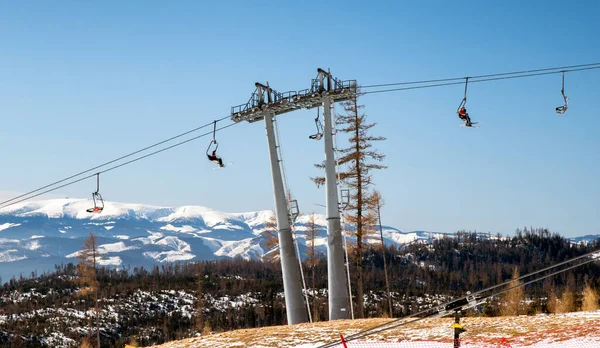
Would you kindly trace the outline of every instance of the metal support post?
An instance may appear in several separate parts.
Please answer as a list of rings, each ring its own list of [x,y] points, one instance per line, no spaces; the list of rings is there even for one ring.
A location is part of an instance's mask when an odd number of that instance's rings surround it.
[[[264,118],[269,151],[273,184],[279,241],[280,257],[282,270],[285,299],[287,320],[289,325],[307,322],[308,320],[306,309],[303,301],[301,275],[298,265],[298,260],[294,251],[292,232],[288,212],[285,193],[279,161],[273,123],[274,114],[265,114]]]
[[[455,310],[455,323],[453,324],[454,332],[454,343],[453,347],[455,348],[459,348],[461,347],[460,338],[460,334],[466,331],[460,323],[461,314],[461,310],[457,310],[456,312]]]
[[[349,300],[344,273],[344,250],[342,240],[340,215],[339,211],[336,172],[335,168],[336,162],[334,155],[331,110],[331,100],[328,96],[322,97],[324,112],[324,139],[326,170],[326,194],[327,242],[328,252],[327,256],[328,268],[329,315],[329,320],[348,319],[350,315],[348,308]]]

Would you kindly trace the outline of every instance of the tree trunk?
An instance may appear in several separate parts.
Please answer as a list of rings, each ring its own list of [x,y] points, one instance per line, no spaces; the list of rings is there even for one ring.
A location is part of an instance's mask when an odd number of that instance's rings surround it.
[[[99,348],[101,347],[100,343],[99,326],[99,313],[98,292],[99,284],[97,270],[97,248],[96,243],[94,238],[93,250],[92,248],[93,262],[93,267],[95,279],[97,283],[95,290],[95,303],[96,325],[97,347]]]
[[[313,322],[317,322],[318,321],[318,317],[317,298],[317,289],[315,289],[315,267],[313,264],[312,269],[312,284],[311,286],[313,290]]]
[[[358,318],[365,318],[364,306],[363,273],[362,257],[363,249],[363,221],[362,217],[363,211],[362,172],[360,156],[361,151],[360,146],[360,132],[357,102],[355,98],[354,102],[356,111],[355,124],[355,135],[357,139],[356,144],[356,169],[357,191],[357,227],[356,234],[357,242],[356,253],[357,275],[357,302]]]
[[[99,325],[99,313],[98,294],[98,289],[96,289],[95,294],[96,306],[95,304],[96,320],[96,329],[97,343],[97,347],[100,348],[101,346],[100,342]]]
[[[377,205],[377,209],[379,226],[381,242],[383,259],[386,288],[388,299],[389,316],[393,318],[393,310],[391,294],[389,281],[387,269],[386,255],[386,251],[382,232],[381,217],[380,211],[381,207],[380,201],[378,199]]]
[[[311,258],[312,278],[312,282],[311,287],[313,290],[313,322],[319,321],[318,320],[317,297],[317,289],[315,289],[315,262],[316,258],[315,251],[315,235],[314,214],[312,215],[311,238]]]

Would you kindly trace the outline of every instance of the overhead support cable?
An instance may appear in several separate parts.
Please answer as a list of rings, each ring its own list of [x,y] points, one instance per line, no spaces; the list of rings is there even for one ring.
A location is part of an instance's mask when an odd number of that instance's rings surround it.
[[[361,332],[352,336],[345,337],[346,342],[390,330],[426,319],[436,314],[437,313],[428,313],[436,308],[434,308],[401,318],[398,320],[403,320],[412,317],[425,314],[424,316],[413,320],[397,324],[379,329],[379,330],[367,332]],[[511,290],[523,287],[570,270],[595,261],[595,259],[591,259],[569,267],[559,271],[554,272],[527,282],[522,283],[494,293],[481,299],[485,299],[498,296]],[[336,342],[332,345],[324,345],[316,348],[325,348],[338,346],[339,342]],[[450,304],[456,301],[453,301],[447,304]],[[444,315],[450,314],[449,312]]]
[[[582,68],[585,67],[600,66],[600,62],[598,63],[582,64],[578,65],[564,66],[551,68],[547,68],[528,70],[483,75],[477,75],[469,77],[475,79],[484,78],[504,76],[511,75],[518,75],[534,73],[546,71],[551,71],[556,70],[555,73],[559,73],[566,69]],[[428,83],[441,82],[457,81],[464,80],[464,77],[458,77],[452,78],[439,79],[405,82],[390,83],[380,84],[364,85],[358,86],[362,89],[368,88],[385,87],[403,85],[408,85]]]
[[[58,186],[51,188],[50,187],[81,175],[95,169],[114,163],[119,160],[114,160],[88,170],[53,183],[29,192],[29,194],[24,194],[0,203],[0,209],[43,195],[74,184],[90,178],[94,177],[98,174],[105,173],[155,155],[198,139],[209,135],[213,135],[214,131],[211,131],[174,144],[147,154],[105,169],[93,174],[74,180],[70,181]],[[213,124],[213,122],[211,122],[206,125],[172,138],[171,140],[175,139],[191,132],[195,131]],[[231,123],[216,129],[215,132],[228,128],[237,124],[235,123]],[[132,153],[120,158],[123,159],[131,156],[135,153]],[[146,148],[149,149],[158,146],[158,143]],[[135,152],[136,153],[142,152],[144,150],[139,150]],[[33,195],[28,195],[32,193],[37,193]],[[168,142],[166,141],[160,142],[162,143]],[[50,189],[43,190],[48,187]]]
[[[600,69],[600,65],[597,66],[575,69],[560,71],[555,71],[535,73],[512,76],[502,76],[489,78],[473,77],[469,77],[469,83],[473,83],[495,81],[501,80],[521,78],[539,76],[557,74],[561,74],[564,72],[572,72],[590,70]],[[418,89],[430,88],[454,85],[462,85],[465,78],[463,77],[457,82],[453,82],[434,84],[414,86],[404,87],[398,88],[377,90],[371,91],[362,92],[361,95],[370,94],[389,92],[396,91],[400,91]],[[457,79],[451,79],[454,80],[459,80]]]
[[[214,124],[230,117],[226,116],[206,124],[200,126],[190,130],[153,144],[140,149],[117,158],[70,176],[39,188],[20,195],[4,201],[0,202],[0,206],[2,206],[13,201],[53,186],[66,181],[87,173],[132,156],[148,150],[171,141],[182,137],[186,135],[190,134]]]
[[[52,188],[52,187],[104,167],[141,153],[212,125],[224,120],[231,116],[226,116],[211,122],[132,152],[62,179],[4,201],[0,202],[0,209],[41,195],[86,179],[90,177],[89,176],[71,181],[67,184]],[[563,74],[569,72],[600,69],[600,63],[592,63],[558,67],[492,74],[471,76],[470,83],[495,81],[502,80],[556,74]],[[384,93],[388,92],[456,85],[462,84],[463,77],[455,78],[393,83],[361,86],[360,88],[369,88],[402,85],[408,85],[439,82],[447,82],[441,83],[368,91],[361,93],[362,94]],[[151,153],[150,155],[155,154],[182,144],[188,141],[184,141],[173,146]],[[352,85],[351,81],[345,81],[341,82],[336,80],[336,84],[345,87],[344,83],[348,82],[350,87]],[[142,156],[139,158],[125,163],[131,163],[150,156]],[[240,120],[235,119],[236,122]]]
[[[600,258],[600,251],[596,250],[556,264],[502,283],[453,300],[429,309],[413,314],[396,319],[384,324],[378,325],[355,334],[345,337],[345,341],[350,341],[406,325],[423,320],[437,314],[436,312],[438,308],[444,308],[447,306],[458,303],[467,299],[498,288],[506,286],[516,281],[519,281],[537,274],[586,258],[590,259],[534,279],[478,298],[478,300],[483,300],[500,295],[513,289],[520,288],[573,269],[596,261]],[[318,347],[319,348],[327,348],[334,347],[340,344],[340,341],[334,341]],[[424,316],[405,322],[400,322],[408,318],[418,316]],[[398,322],[402,323],[391,325]]]

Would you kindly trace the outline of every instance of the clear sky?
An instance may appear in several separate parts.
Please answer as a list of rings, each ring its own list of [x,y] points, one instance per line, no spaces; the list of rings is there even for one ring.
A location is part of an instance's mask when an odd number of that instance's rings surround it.
[[[539,1],[85,1],[0,1],[0,199],[25,192],[229,114],[231,106],[247,102],[257,81],[267,82],[279,91],[307,89],[318,68],[330,68],[335,76],[365,84],[445,78],[566,65],[600,62],[600,1]],[[389,139],[376,147],[387,155],[388,169],[373,176],[386,201],[382,221],[403,230],[453,231],[463,229],[507,234],[522,226],[546,227],[567,236],[600,233],[600,110],[600,70],[566,74],[566,91],[572,100],[567,114],[557,115],[553,109],[561,104],[560,75],[475,84],[469,87],[469,114],[483,126],[479,129],[462,128],[455,112],[463,94],[462,85],[362,96],[368,118],[377,124],[372,133]],[[222,157],[233,166],[217,171],[204,155],[209,139],[201,139],[102,176],[101,191],[106,200],[164,205],[202,205],[230,213],[274,208],[263,123],[243,123],[217,134]],[[325,191],[314,186],[308,178],[320,173],[311,165],[323,159],[323,143],[310,140],[316,109],[283,115],[279,121],[287,176],[303,213],[323,211]],[[89,197],[96,184],[91,178],[45,197]]]

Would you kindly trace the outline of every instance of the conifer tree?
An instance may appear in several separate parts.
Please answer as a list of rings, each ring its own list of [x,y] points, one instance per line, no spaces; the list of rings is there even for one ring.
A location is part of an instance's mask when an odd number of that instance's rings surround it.
[[[583,291],[582,311],[596,311],[600,308],[599,303],[599,296],[597,291],[592,288],[588,281]]]
[[[311,288],[313,292],[313,302],[312,306],[313,310],[313,320],[318,321],[317,294],[317,290],[315,287],[315,268],[319,263],[320,259],[318,257],[316,253],[315,242],[317,235],[317,226],[315,222],[315,214],[311,213],[307,225],[307,232],[306,236],[308,247],[306,264],[310,268],[312,281],[311,284]]]
[[[95,303],[96,331],[97,347],[100,347],[99,322],[99,298],[98,300],[99,284],[97,274],[97,267],[101,257],[98,248],[96,236],[92,233],[90,233],[89,237],[84,241],[83,248],[78,254],[78,260],[77,271],[78,277],[77,279],[78,285],[81,289],[79,294],[82,296],[89,296],[93,294]]]
[[[555,313],[557,312],[557,308],[558,300],[554,288],[551,288],[549,293],[548,296],[546,307],[548,313]]]
[[[278,233],[276,217],[273,214],[268,220],[265,227],[262,232],[265,240],[264,246],[267,251],[263,256],[263,260],[274,262],[278,261],[280,252],[279,247]]]
[[[574,309],[574,296],[573,291],[568,288],[565,288],[556,309],[557,314],[558,313],[568,313],[573,311]]]
[[[379,226],[380,237],[381,243],[381,248],[383,261],[385,281],[386,285],[386,289],[388,300],[388,313],[390,317],[393,317],[393,308],[391,295],[390,286],[388,275],[386,257],[386,249],[383,237],[381,219],[381,209],[384,203],[384,201],[380,193],[376,190],[374,190],[372,196],[373,201],[375,204],[377,215],[377,223]]]
[[[376,223],[376,216],[373,212],[374,204],[370,188],[373,183],[371,171],[388,168],[384,165],[380,164],[386,156],[373,148],[373,142],[384,141],[384,137],[370,135],[370,131],[377,123],[367,123],[367,117],[362,111],[365,105],[358,105],[358,93],[356,97],[342,103],[344,113],[336,115],[336,122],[337,130],[348,135],[348,147],[339,149],[339,178],[350,188],[350,202],[345,214],[346,224],[355,227],[353,232],[356,238],[356,243],[352,256],[356,265],[357,317],[364,318],[363,260],[362,256],[365,250],[365,242],[368,232],[374,232],[373,227]],[[310,178],[319,186],[325,184],[325,177]],[[323,163],[315,165],[317,168],[324,169],[325,165]]]
[[[508,288],[513,288],[506,293],[504,297],[504,305],[500,311],[503,316],[514,316],[522,314],[523,310],[522,299],[523,301],[524,293],[523,287],[519,287],[523,282],[517,279],[520,277],[519,269],[515,266],[513,269],[512,280],[509,284]]]

